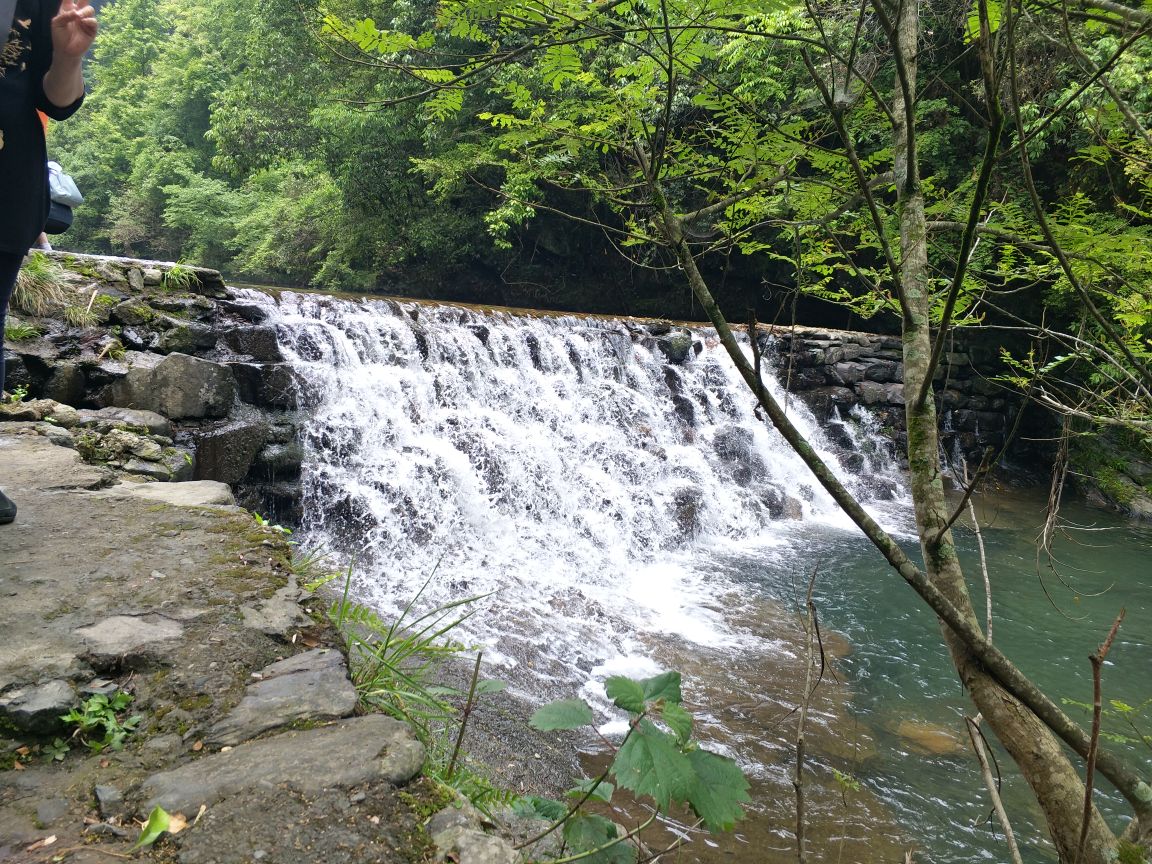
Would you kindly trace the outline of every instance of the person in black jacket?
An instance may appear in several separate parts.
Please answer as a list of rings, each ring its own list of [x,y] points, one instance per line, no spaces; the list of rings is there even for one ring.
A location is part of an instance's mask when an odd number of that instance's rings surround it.
[[[49,204],[44,131],[36,110],[58,120],[66,119],[79,108],[85,94],[81,63],[95,36],[98,22],[88,0],[18,0],[10,32],[0,35],[0,181],[0,334],[5,322],[7,307],[23,257],[44,227]],[[0,525],[14,521],[16,506],[0,490]],[[0,349],[0,393],[4,383],[4,359]]]

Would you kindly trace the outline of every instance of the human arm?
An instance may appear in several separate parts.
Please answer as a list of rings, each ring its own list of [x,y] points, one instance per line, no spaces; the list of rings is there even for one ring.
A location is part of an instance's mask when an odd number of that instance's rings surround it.
[[[64,110],[76,103],[84,94],[82,61],[97,32],[95,13],[88,0],[62,0],[58,14],[51,20],[52,62],[43,79],[44,95],[51,106]]]

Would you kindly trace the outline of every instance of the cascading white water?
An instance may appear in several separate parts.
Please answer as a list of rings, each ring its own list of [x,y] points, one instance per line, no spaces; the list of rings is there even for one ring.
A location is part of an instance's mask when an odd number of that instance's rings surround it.
[[[590,670],[642,652],[637,637],[663,633],[715,648],[748,642],[717,605],[736,592],[708,566],[710,548],[798,540],[783,517],[845,525],[845,519],[776,432],[756,416],[752,398],[710,330],[693,333],[702,350],[682,365],[670,365],[651,339],[618,321],[576,317],[543,317],[373,300],[358,301],[285,292],[274,317],[282,347],[304,384],[311,415],[305,426],[304,531],[309,540],[356,556],[357,593],[384,611],[402,608],[435,571],[425,599],[431,603],[494,592],[468,626],[491,662],[531,668],[537,675],[571,684]],[[865,414],[833,422],[836,445],[794,397],[788,407],[796,422],[834,466],[847,454],[841,477],[864,500],[891,493],[900,482]]]

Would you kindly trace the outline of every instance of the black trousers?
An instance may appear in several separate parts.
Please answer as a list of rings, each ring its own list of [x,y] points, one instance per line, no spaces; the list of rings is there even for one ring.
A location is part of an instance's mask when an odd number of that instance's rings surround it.
[[[20,254],[0,252],[0,391],[4,390],[5,370],[3,343],[2,337],[7,315],[7,309],[24,256]]]

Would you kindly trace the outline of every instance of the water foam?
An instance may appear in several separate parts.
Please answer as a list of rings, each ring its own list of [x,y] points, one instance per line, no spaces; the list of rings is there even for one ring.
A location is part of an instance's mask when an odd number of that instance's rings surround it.
[[[850,530],[850,524],[779,435],[755,415],[753,399],[710,331],[693,332],[700,352],[681,365],[669,364],[650,334],[621,322],[574,317],[540,317],[376,300],[348,300],[284,292],[274,319],[284,352],[302,380],[310,418],[305,425],[304,534],[310,540],[356,556],[357,594],[386,613],[402,608],[434,570],[428,603],[492,593],[468,624],[469,634],[504,665],[549,690],[600,677],[625,658],[644,657],[651,641],[672,638],[713,650],[766,649],[764,639],[731,622],[741,586],[711,564],[714,550],[804,545],[803,526],[815,523]],[[882,497],[901,497],[902,484],[872,419],[862,412],[818,420],[794,397],[787,399],[791,417],[851,489],[890,522]],[[783,401],[788,396],[767,371],[765,382]]]

